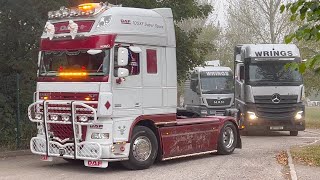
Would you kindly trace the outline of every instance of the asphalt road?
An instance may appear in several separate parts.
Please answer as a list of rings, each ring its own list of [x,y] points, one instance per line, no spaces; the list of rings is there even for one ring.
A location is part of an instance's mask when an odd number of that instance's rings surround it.
[[[207,155],[168,161],[164,162],[158,162],[149,169],[138,171],[130,171],[125,169],[118,165],[113,165],[107,169],[87,168],[80,164],[70,164],[61,159],[56,159],[52,162],[44,162],[40,161],[38,156],[32,156],[34,155],[5,158],[0,159],[0,179],[19,179],[23,180],[28,179],[34,180],[69,179],[85,180],[90,179],[98,180],[101,179],[115,179],[119,180],[138,179],[154,180],[159,179],[179,180],[198,179],[281,179],[285,179],[282,166],[278,164],[275,157],[281,150],[285,150],[291,146],[297,145],[302,146],[320,140],[320,131],[311,131],[302,132],[296,137],[290,137],[287,132],[275,132],[271,134],[256,134],[242,137],[243,145],[243,149],[237,149],[234,154],[225,156],[213,155]]]

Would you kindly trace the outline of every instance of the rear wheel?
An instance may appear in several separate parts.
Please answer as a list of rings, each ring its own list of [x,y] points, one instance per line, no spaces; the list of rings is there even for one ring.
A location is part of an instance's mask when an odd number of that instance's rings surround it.
[[[153,131],[146,127],[142,126],[136,126],[133,131],[133,133],[130,147],[129,160],[121,163],[127,168],[133,170],[147,169],[148,168],[153,164],[157,156],[158,148],[158,144],[157,139]]]
[[[218,154],[227,155],[227,154],[231,154],[234,150],[236,148],[238,135],[236,127],[233,123],[228,121],[228,122],[225,123],[220,132],[218,142]]]
[[[297,136],[298,135],[298,131],[290,131],[290,136]]]

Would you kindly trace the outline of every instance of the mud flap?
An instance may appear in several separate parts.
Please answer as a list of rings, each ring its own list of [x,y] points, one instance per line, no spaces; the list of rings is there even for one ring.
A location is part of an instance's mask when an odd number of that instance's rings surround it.
[[[242,142],[239,131],[238,129],[238,138],[236,148],[238,148],[242,149]]]

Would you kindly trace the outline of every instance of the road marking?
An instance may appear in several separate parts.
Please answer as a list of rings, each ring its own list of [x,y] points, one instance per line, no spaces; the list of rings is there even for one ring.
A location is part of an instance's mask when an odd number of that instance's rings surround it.
[[[291,180],[297,180],[297,176],[293,162],[292,157],[290,151],[290,149],[287,149],[288,160],[288,164],[290,169],[290,172]]]
[[[315,144],[319,141],[320,141],[320,139],[316,139],[314,142],[303,145],[302,145],[298,147],[303,147]]]

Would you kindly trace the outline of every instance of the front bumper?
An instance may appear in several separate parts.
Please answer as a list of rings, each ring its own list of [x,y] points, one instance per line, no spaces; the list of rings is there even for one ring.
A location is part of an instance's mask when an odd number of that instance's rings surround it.
[[[30,142],[30,148],[32,153],[34,154],[47,156],[52,157],[59,157],[71,159],[90,160],[96,160],[101,159],[102,153],[102,148],[100,144],[99,143],[91,142],[81,142],[76,144],[76,149],[74,143],[69,143],[63,144],[53,141],[49,141],[48,146],[48,151],[47,148],[47,144],[46,139],[39,137],[33,137]]]
[[[31,121],[37,123],[38,131],[38,135],[30,140],[30,149],[32,153],[47,157],[59,157],[69,159],[92,160],[119,161],[128,159],[128,156],[130,147],[130,143],[117,142],[116,144],[111,141],[103,141],[95,139],[93,140],[89,138],[87,139],[86,135],[88,131],[89,126],[97,124],[97,116],[96,109],[84,103],[80,102],[60,101],[49,100],[47,101],[39,101],[30,105],[28,109],[28,116]],[[53,114],[58,114],[59,116],[66,115],[72,117],[67,120],[62,120],[61,118],[53,120],[48,117]],[[83,116],[83,112],[90,112],[86,114],[90,119],[84,122],[82,122],[76,117]],[[42,114],[41,118],[36,118],[36,114]],[[63,106],[63,113],[61,115],[61,106]],[[52,109],[57,110],[53,112]],[[107,131],[111,133],[111,130]]]
[[[249,131],[251,130],[255,130],[284,131],[301,131],[305,130],[305,124],[304,113],[302,119],[296,120],[295,117],[297,112],[301,111],[305,112],[305,108],[303,104],[298,103],[296,104],[247,104],[245,109],[244,118],[242,118],[241,126],[239,127],[244,127],[244,129]],[[249,118],[248,111],[256,113],[257,119],[252,120]]]
[[[303,120],[298,121],[292,120],[283,121],[271,120],[263,120],[259,119],[261,120],[249,121],[245,121],[243,125],[244,125],[244,130],[249,131],[259,131],[257,130],[264,131],[301,131],[305,130],[305,121]]]

